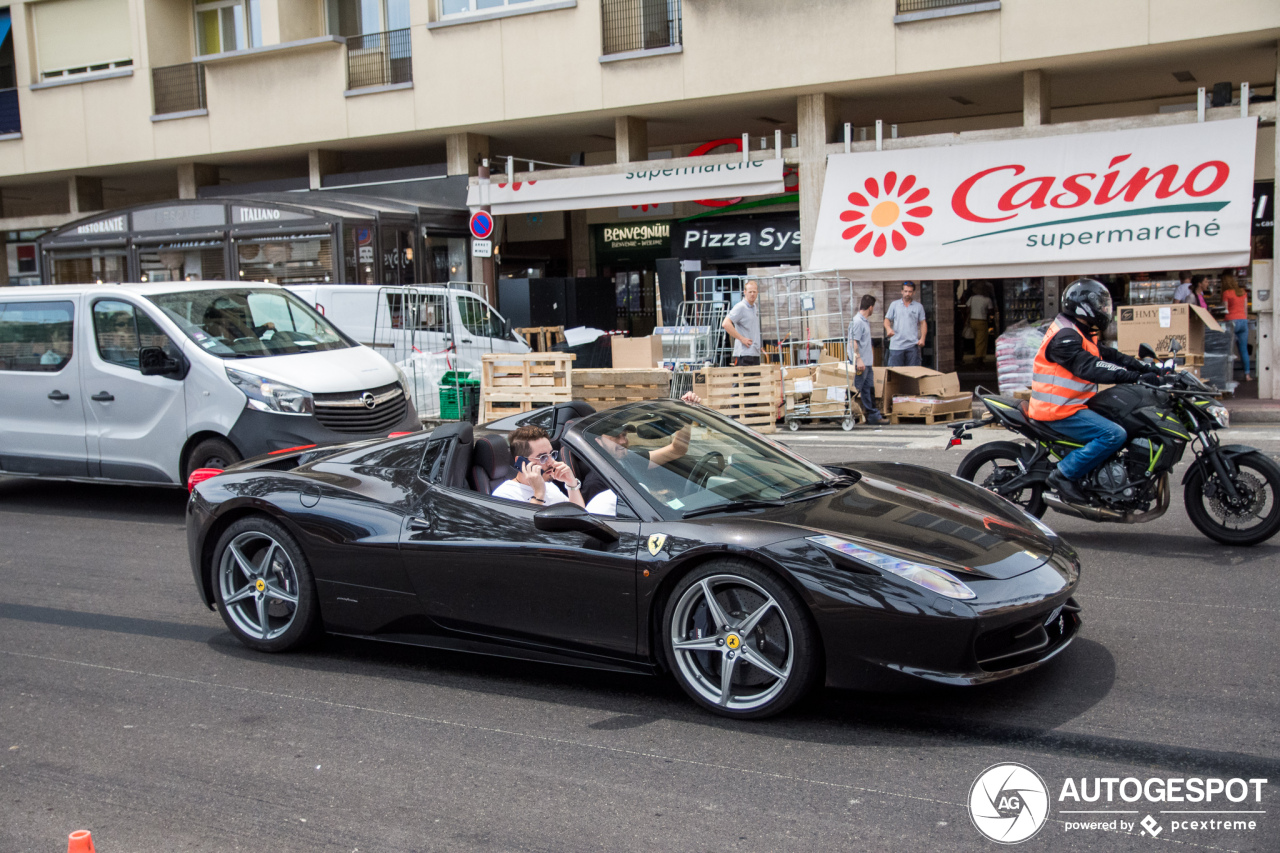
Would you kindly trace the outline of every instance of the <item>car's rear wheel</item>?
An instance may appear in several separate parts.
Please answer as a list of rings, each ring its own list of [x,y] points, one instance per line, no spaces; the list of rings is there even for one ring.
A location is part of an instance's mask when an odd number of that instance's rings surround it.
[[[780,713],[809,691],[819,667],[820,650],[815,629],[802,602],[780,579],[755,564],[741,559],[718,559],[702,565],[676,583],[664,611],[663,637],[665,656],[681,687],[700,705],[718,714],[741,719],[760,718]]]
[[[263,517],[249,517],[233,523],[219,539],[211,569],[217,607],[232,633],[245,645],[261,651],[278,652],[298,647],[314,636],[319,619],[316,591],[309,565],[295,539],[279,523]]]

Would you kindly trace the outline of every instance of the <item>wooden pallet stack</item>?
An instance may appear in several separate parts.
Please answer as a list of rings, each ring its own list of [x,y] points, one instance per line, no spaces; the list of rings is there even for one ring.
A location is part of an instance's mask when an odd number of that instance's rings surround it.
[[[480,423],[486,423],[496,419],[573,399],[573,376],[572,363],[576,355],[563,353],[531,353],[527,354],[485,354],[482,359]]]
[[[762,433],[774,433],[782,398],[782,374],[780,365],[770,364],[751,367],[708,368],[698,373],[693,390],[702,398],[702,404]]]
[[[550,352],[556,344],[565,343],[564,326],[519,327],[512,331],[523,338],[534,352]]]
[[[671,371],[665,369],[611,368],[587,368],[574,370],[572,374],[572,391],[574,399],[587,402],[598,411],[627,403],[668,397],[672,376]]]

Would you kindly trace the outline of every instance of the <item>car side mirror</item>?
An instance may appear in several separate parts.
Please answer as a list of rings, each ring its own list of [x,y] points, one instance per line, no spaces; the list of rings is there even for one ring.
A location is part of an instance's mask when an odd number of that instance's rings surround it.
[[[619,535],[614,529],[599,517],[589,514],[583,508],[571,503],[560,503],[537,510],[534,516],[534,525],[536,529],[546,532],[579,532],[600,540],[611,543],[618,541]]]
[[[1157,355],[1154,349],[1151,345],[1145,343],[1141,343],[1138,348],[1138,359],[1155,359]]]
[[[185,373],[185,365],[180,359],[170,358],[161,347],[144,347],[139,349],[139,369],[141,374],[145,376],[162,376],[180,379]]]

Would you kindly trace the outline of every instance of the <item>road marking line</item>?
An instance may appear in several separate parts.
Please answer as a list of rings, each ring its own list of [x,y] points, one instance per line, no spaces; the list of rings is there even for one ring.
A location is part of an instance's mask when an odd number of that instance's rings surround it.
[[[1235,609],[1261,613],[1280,613],[1277,608],[1258,608],[1236,605],[1211,604],[1194,602],[1186,602],[1171,600],[1157,600],[1099,595],[1092,595],[1084,594],[1083,598],[1087,600],[1093,598],[1107,600],[1166,605],[1215,608],[1220,609]]]
[[[554,744],[579,747],[643,758],[733,772],[790,782],[796,782],[949,806],[959,809],[968,809],[966,804],[865,787],[666,755],[660,753],[629,749],[443,719],[310,697],[240,686],[208,682],[196,679],[133,670],[106,665],[33,654],[0,650],[5,655],[70,665],[218,689],[315,704],[346,710],[361,711],[490,734],[499,734]],[[1232,849],[1196,844],[1192,842],[1168,838],[1159,840],[1226,853],[1240,853]],[[1065,826],[1065,821],[1050,819]]]

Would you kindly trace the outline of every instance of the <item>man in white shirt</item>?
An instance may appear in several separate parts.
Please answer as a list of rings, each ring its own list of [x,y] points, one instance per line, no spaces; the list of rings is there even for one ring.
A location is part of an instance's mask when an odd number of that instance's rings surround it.
[[[748,281],[744,287],[742,300],[733,307],[722,322],[722,327],[733,340],[733,366],[759,366],[761,357],[761,329],[758,308],[756,304],[758,297],[758,284],[754,281]]]
[[[557,458],[558,454],[553,451],[549,436],[542,428],[534,426],[522,426],[510,435],[510,445],[514,456],[525,459],[518,466],[518,473],[514,478],[503,482],[491,493],[496,497],[539,506],[568,502],[584,507],[580,483],[569,466]],[[553,481],[564,483],[568,491],[567,495]]]
[[[985,362],[988,349],[990,320],[995,311],[995,303],[987,293],[989,285],[980,282],[974,284],[973,292],[965,303],[968,313],[968,323],[973,333],[975,360],[980,363]]]
[[[1173,297],[1174,303],[1180,304],[1186,302],[1191,292],[1191,282],[1192,276],[1189,271],[1183,271],[1179,273],[1180,283],[1175,290]]]

